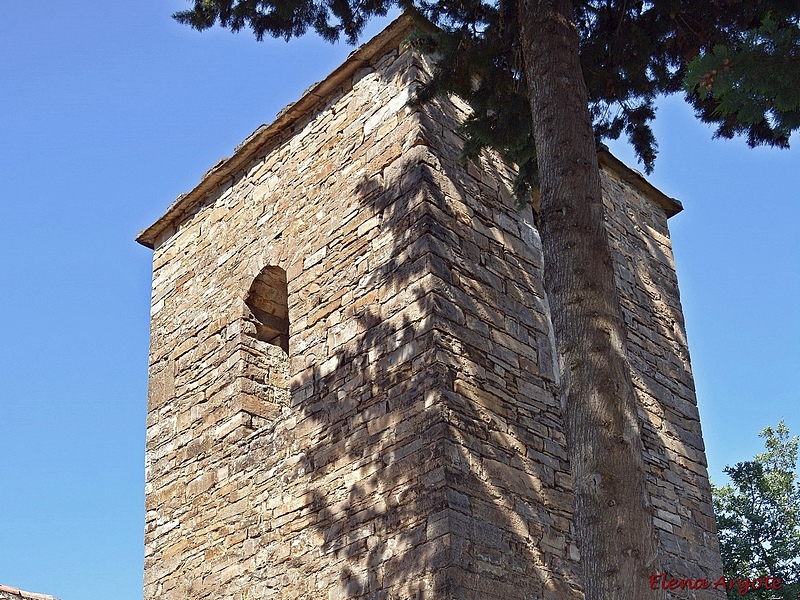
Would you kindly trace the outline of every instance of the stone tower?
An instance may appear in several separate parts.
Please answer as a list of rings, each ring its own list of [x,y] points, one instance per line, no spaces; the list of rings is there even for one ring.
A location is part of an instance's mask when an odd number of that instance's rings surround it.
[[[137,238],[154,251],[146,469],[145,600],[304,598],[308,599],[580,599],[579,555],[573,539],[571,485],[560,404],[555,400],[556,380],[548,304],[542,286],[542,250],[530,210],[516,211],[510,191],[512,170],[489,152],[476,164],[460,165],[458,127],[468,109],[456,99],[409,107],[414,88],[428,75],[425,59],[402,47],[413,22],[402,16],[267,126],[261,127]],[[666,220],[681,208],[605,152],[601,161],[619,287],[629,327],[628,352],[638,393],[649,487],[665,570],[674,577],[717,577],[721,574],[704,453]],[[722,598],[720,592],[677,590],[675,598]]]

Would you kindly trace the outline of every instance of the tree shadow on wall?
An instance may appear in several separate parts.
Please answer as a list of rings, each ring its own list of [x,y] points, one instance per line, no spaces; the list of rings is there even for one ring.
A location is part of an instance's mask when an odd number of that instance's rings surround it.
[[[246,566],[214,577],[237,598],[358,598],[381,599],[431,598],[488,599],[580,598],[577,555],[571,529],[573,505],[561,406],[558,401],[547,306],[541,280],[542,257],[537,232],[512,209],[509,172],[489,156],[478,165],[458,165],[460,108],[435,102],[403,113],[419,129],[411,145],[398,141],[403,150],[364,176],[356,188],[359,211],[349,236],[361,238],[358,251],[332,249],[308,294],[312,310],[319,310],[326,351],[316,357],[306,346],[302,331],[292,331],[289,348],[293,366],[291,396],[275,419],[230,449],[230,478],[240,483],[231,501],[248,501],[247,517],[221,511],[220,525],[245,529],[247,535],[226,551],[241,556]],[[653,426],[640,415],[655,456],[665,456],[660,425]],[[641,391],[652,389],[652,365],[647,378],[633,376]],[[633,288],[642,288],[646,270],[634,272]],[[660,475],[650,466],[656,486]],[[646,310],[663,310],[653,302]]]
[[[434,152],[425,141],[455,128],[458,117],[436,105],[437,119],[430,118],[430,106],[406,114],[419,122],[422,136],[381,172],[365,176],[356,190],[364,221],[375,216],[380,224],[362,233],[370,237],[368,272],[347,282],[353,295],[341,298],[337,323],[328,325],[328,352],[322,362],[297,371],[292,379],[291,400],[282,417],[244,441],[242,467],[270,474],[270,481],[249,477],[255,513],[260,514],[254,537],[258,546],[250,585],[252,597],[355,598],[579,598],[571,523],[572,502],[560,407],[557,401],[538,249],[523,247],[532,232],[522,233],[506,185],[511,176],[488,159],[480,173],[457,164],[458,147]],[[337,290],[332,284],[356,256],[339,256],[339,265],[331,252],[329,265],[316,281],[320,304],[327,303]]]
[[[682,312],[666,220],[648,200],[634,193],[629,193],[632,197],[626,210],[617,210],[610,224],[617,286],[620,291],[627,332],[628,358],[637,395],[642,437],[645,448],[645,465],[661,553],[661,565],[670,577],[716,580],[722,573],[706,461]],[[723,598],[722,590],[711,589],[704,591],[675,590],[670,597]]]

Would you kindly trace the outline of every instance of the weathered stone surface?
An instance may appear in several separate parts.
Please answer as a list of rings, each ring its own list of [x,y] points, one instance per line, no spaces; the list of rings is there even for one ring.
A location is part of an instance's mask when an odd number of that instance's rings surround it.
[[[410,25],[402,19],[281,116],[278,124],[260,129],[139,238],[154,249],[149,405],[146,466],[145,599],[433,598],[488,599],[581,598],[580,559],[571,529],[573,502],[547,300],[542,289],[542,247],[530,209],[516,211],[510,190],[513,171],[488,152],[476,163],[460,164],[458,127],[468,109],[455,99],[412,108],[407,102],[427,68],[423,59],[399,47]],[[720,568],[703,449],[662,197],[655,203],[646,186],[606,168],[604,183],[619,286],[630,331],[628,350],[641,406],[643,444],[664,565],[673,577],[718,577]]]
[[[0,600],[59,600],[50,595],[28,592],[10,586],[0,585]]]

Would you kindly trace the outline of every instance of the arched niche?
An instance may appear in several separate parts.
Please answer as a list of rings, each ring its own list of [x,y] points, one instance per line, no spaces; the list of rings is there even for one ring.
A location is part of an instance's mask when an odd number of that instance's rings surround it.
[[[266,266],[252,283],[246,297],[245,302],[251,314],[251,319],[256,327],[256,338],[261,341],[282,348],[288,355],[289,345],[288,290],[286,272],[278,266]]]

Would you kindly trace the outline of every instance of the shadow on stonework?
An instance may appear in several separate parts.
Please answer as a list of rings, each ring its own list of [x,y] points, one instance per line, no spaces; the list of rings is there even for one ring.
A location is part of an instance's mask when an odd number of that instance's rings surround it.
[[[604,193],[611,202],[606,201],[617,282],[628,332],[627,355],[638,398],[638,425],[641,435],[654,526],[661,550],[660,561],[663,568],[674,578],[717,578],[721,572],[702,438],[673,258],[664,210],[632,188],[620,188],[612,176],[605,176]],[[456,189],[436,185],[432,188],[442,207],[447,205],[447,193],[457,196],[465,190],[473,197],[499,196],[504,205],[514,203],[508,196],[509,174],[499,163],[482,157],[480,167],[469,165],[464,169],[456,166],[453,157],[444,152],[441,160],[430,168],[442,170]],[[548,314],[540,271],[529,277],[525,268],[520,268],[513,244],[505,243],[508,270],[495,270],[504,275],[504,297],[523,299],[533,313]],[[422,122],[436,136],[435,123],[449,123],[452,130],[456,128],[459,118],[450,105],[434,102],[425,116],[438,112],[429,122]],[[671,597],[720,598],[721,591],[713,590],[676,590]],[[556,393],[554,368],[548,371],[546,361],[539,360],[538,369],[548,384],[538,386]],[[563,431],[560,408],[554,404],[547,412],[554,421],[551,430]],[[500,305],[505,316],[519,314],[519,307],[507,302]],[[525,428],[531,426],[523,418],[513,422],[521,431],[518,439],[525,439]],[[545,337],[535,343],[539,351],[552,348]],[[528,394],[522,390],[514,396],[516,403],[524,403]],[[495,221],[502,226],[507,215],[495,213]],[[523,213],[517,220],[520,227],[526,226]],[[550,334],[548,322],[538,331]],[[536,247],[538,236],[525,241]],[[517,358],[521,364],[525,357],[523,351]],[[490,182],[501,182],[497,189]],[[541,267],[541,258],[533,261]],[[502,323],[494,323],[500,332]],[[474,307],[466,303],[465,311]],[[511,236],[502,242],[514,241]]]
[[[378,217],[374,251],[386,257],[384,264],[360,278],[340,323],[329,329],[329,346],[337,350],[292,379],[290,413],[242,442],[246,462],[273,479],[268,492],[255,493],[254,512],[268,515],[257,523],[257,550],[251,589],[252,597],[403,598],[520,599],[581,597],[576,581],[576,553],[570,530],[572,501],[560,409],[554,395],[553,359],[540,276],[540,249],[523,247],[525,238],[506,188],[509,176],[488,158],[482,171],[472,175],[457,163],[458,147],[433,151],[426,140],[455,126],[457,115],[438,115],[438,126],[425,109],[417,110],[422,132],[419,142],[381,172],[365,177],[358,190],[361,209]],[[318,284],[325,290],[329,273]]]
[[[661,565],[670,577],[715,580],[722,574],[703,442],[671,246],[665,218],[658,208],[645,198],[629,192],[627,205],[613,213],[609,223],[612,239],[617,286],[620,291],[627,330],[628,357],[637,394],[650,496],[653,506],[654,522],[661,550]],[[695,590],[692,597],[687,590],[675,591],[673,598],[723,598],[722,590]],[[605,184],[612,194],[618,191],[619,183],[608,177]]]
[[[271,404],[256,418],[242,399],[234,399],[243,423],[259,429],[242,437],[242,428],[218,435],[212,450],[214,473],[190,502],[205,502],[215,510],[198,529],[186,518],[193,540],[175,539],[175,551],[187,575],[176,587],[184,597],[240,600],[278,598],[401,600],[438,598],[520,600],[580,598],[579,559],[572,529],[573,499],[547,303],[542,284],[542,250],[529,210],[517,213],[510,192],[511,172],[488,153],[477,164],[459,165],[461,141],[456,132],[466,107],[437,101],[423,107],[403,109],[401,126],[413,125],[413,136],[399,140],[365,169],[355,190],[358,216],[346,240],[354,246],[332,250],[314,281],[292,295],[291,261],[284,253],[276,259],[286,271],[259,264],[253,276],[267,272],[266,289],[246,283],[242,303],[252,313],[250,339],[238,332],[236,353],[264,356],[264,365],[239,377],[241,394],[265,397]],[[675,492],[685,474],[667,474],[676,458],[667,450],[668,418],[654,388],[662,376],[680,378],[681,362],[669,362],[679,375],[662,373],[659,352],[644,356],[633,345],[646,343],[634,335],[628,346],[638,370],[633,376],[648,411],[641,411],[653,490],[659,495],[667,479]],[[619,252],[620,263],[638,265],[619,276],[628,288],[629,327],[641,315],[661,311],[645,294],[650,265],[639,272],[640,254],[654,249],[632,246]],[[271,369],[285,349],[287,326],[290,393],[276,394]],[[655,504],[681,551],[674,509]],[[276,280],[287,285],[288,302],[277,310],[269,292]],[[667,333],[676,314],[643,326]],[[302,320],[318,311],[321,327],[304,332]],[[423,66],[407,68],[405,86],[418,83]],[[219,555],[228,555],[224,567],[210,566]],[[162,565],[170,562],[171,547],[157,558]],[[679,443],[668,442],[678,454],[689,452]],[[699,508],[677,499],[683,511]],[[253,338],[270,347],[254,347]]]

